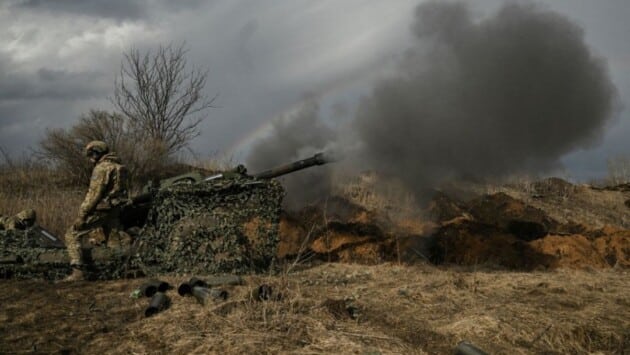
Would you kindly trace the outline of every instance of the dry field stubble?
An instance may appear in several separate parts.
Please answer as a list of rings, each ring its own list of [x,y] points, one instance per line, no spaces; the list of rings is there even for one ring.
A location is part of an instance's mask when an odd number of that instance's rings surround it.
[[[524,180],[504,185],[488,185],[483,189],[488,193],[503,192],[532,206],[543,210],[551,217],[560,222],[578,221],[593,228],[601,228],[605,226],[614,226],[630,230],[630,211],[625,203],[630,199],[630,191],[618,191],[593,188],[588,185],[574,185],[558,178],[550,178],[543,180]]]
[[[436,267],[425,264],[405,265],[385,264],[370,266],[351,264],[325,263],[312,266],[300,265],[277,276],[249,276],[245,286],[232,287],[227,302],[201,306],[191,298],[180,297],[174,290],[168,291],[172,306],[152,318],[143,318],[148,299],[133,299],[128,296],[143,279],[99,282],[57,283],[6,280],[0,281],[0,353],[249,353],[267,353],[448,354],[459,340],[469,340],[490,353],[503,354],[630,354],[630,283],[627,269],[538,271],[527,273],[488,268]],[[0,211],[9,214],[28,207],[37,209],[40,224],[60,235],[72,221],[85,191],[63,188],[44,172],[36,176],[15,172],[2,175],[0,187]],[[252,299],[250,291],[262,283],[268,283],[283,296],[280,300],[262,302]],[[379,207],[387,206],[381,199],[359,193],[356,198],[369,200]],[[187,277],[164,276],[165,280],[177,285]],[[557,202],[539,200],[555,206]],[[569,201],[571,195],[559,196]]]
[[[179,296],[175,290],[167,291],[172,301],[169,308],[150,318],[143,317],[149,299],[133,299],[128,296],[144,280],[66,283],[53,284],[40,281],[0,281],[0,353],[128,353],[141,354],[232,353],[263,353],[448,354],[459,340],[467,339],[492,354],[622,354],[630,351],[630,289],[627,270],[576,271],[572,270],[527,273],[467,268],[438,268],[423,264],[408,266],[385,264],[374,266],[324,263],[275,276],[247,276],[245,285],[229,287],[230,296],[227,301],[201,306],[192,298]],[[275,294],[281,293],[280,301],[256,301],[250,292],[263,282],[271,285]],[[177,285],[187,277],[165,276],[165,280]]]

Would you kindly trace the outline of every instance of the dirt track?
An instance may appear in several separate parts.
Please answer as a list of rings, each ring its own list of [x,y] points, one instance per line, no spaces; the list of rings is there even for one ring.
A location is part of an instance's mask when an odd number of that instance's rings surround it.
[[[566,270],[527,273],[468,268],[446,269],[426,265],[404,266],[386,264],[372,266],[327,263],[274,277],[247,277],[245,286],[231,287],[228,301],[203,307],[190,298],[181,298],[174,289],[168,292],[173,302],[170,308],[151,318],[143,318],[148,299],[133,299],[128,296],[143,280],[66,283],[53,284],[41,281],[0,281],[0,353],[254,353],[412,353],[447,354],[459,340],[467,339],[490,353],[505,354],[581,354],[592,353],[615,354],[630,352],[630,285],[628,271],[616,269],[582,271]],[[265,281],[282,294],[282,300],[261,302],[252,299],[249,291]],[[185,278],[166,277],[167,281],[177,284]]]

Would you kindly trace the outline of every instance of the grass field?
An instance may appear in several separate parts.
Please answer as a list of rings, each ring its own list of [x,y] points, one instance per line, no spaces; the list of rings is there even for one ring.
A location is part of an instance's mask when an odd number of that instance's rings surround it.
[[[0,354],[38,353],[171,354],[207,353],[386,354],[450,354],[458,342],[466,339],[491,354],[630,354],[630,277],[628,268],[618,267],[603,269],[584,268],[526,272],[511,271],[487,265],[438,267],[424,262],[368,265],[314,261],[310,264],[288,262],[275,275],[251,275],[245,277],[245,285],[227,287],[230,295],[226,301],[201,305],[193,299],[179,296],[175,290],[168,291],[171,307],[150,318],[143,317],[149,299],[134,299],[129,296],[145,279],[66,283],[61,282],[0,280]],[[24,208],[36,208],[39,223],[60,236],[72,222],[86,189],[68,183],[53,171],[42,169],[3,169],[0,173],[0,212],[10,215]],[[597,211],[613,202],[623,205],[621,196],[610,193],[581,203],[579,213],[592,221],[601,221]],[[562,195],[563,201],[547,198],[531,200],[560,217],[571,215],[567,206],[576,206],[581,195]],[[260,301],[252,297],[251,291],[263,283],[271,285],[275,293],[281,295],[278,300]],[[621,208],[601,215],[623,227],[626,222]],[[163,275],[163,279],[176,286],[192,275]],[[377,208],[388,205],[377,198],[371,202]],[[524,194],[528,191],[512,190],[512,195]]]
[[[466,339],[491,354],[622,354],[630,352],[630,285],[628,272],[624,270],[585,271],[567,270],[527,273],[457,267],[441,268],[421,264],[408,266],[389,264],[370,266],[330,263],[309,266],[303,265],[275,276],[247,276],[245,285],[228,287],[230,295],[227,301],[201,305],[192,298],[179,296],[175,290],[167,291],[172,303],[169,308],[150,318],[143,317],[148,298],[132,299],[129,294],[142,283],[142,279],[104,282],[50,283],[39,281],[0,281],[0,353],[82,353],[149,354],[227,353],[372,354],[449,354],[459,341]],[[265,282],[282,295],[279,301],[256,301],[249,292]],[[176,286],[187,277],[164,276],[165,280]]]

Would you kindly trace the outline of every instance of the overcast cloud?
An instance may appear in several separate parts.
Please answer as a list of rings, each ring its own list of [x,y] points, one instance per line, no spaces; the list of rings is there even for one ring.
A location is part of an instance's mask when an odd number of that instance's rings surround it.
[[[13,0],[0,4],[0,21],[3,27],[0,33],[0,146],[17,156],[30,146],[36,146],[46,127],[67,127],[90,108],[111,109],[108,98],[113,92],[113,83],[123,51],[131,47],[152,48],[160,44],[187,42],[190,64],[209,70],[208,96],[219,94],[218,108],[211,111],[193,148],[200,153],[222,152],[233,155],[236,160],[245,160],[247,145],[237,145],[260,126],[278,117],[283,117],[307,100],[317,99],[323,120],[333,127],[339,124],[333,114],[350,119],[361,96],[370,91],[374,83],[390,74],[406,51],[413,46],[415,40],[411,30],[418,1],[345,0],[207,1],[176,2],[157,0],[109,1],[71,1]],[[548,6],[576,23],[584,30],[586,44],[598,55],[606,59],[612,80],[618,90],[620,100],[627,103],[630,98],[630,49],[628,44],[630,8],[624,0],[593,1],[585,0],[547,0]],[[630,152],[630,117],[626,109],[607,125],[600,145],[575,151],[562,157],[570,175],[583,178],[605,173],[605,162],[608,157]],[[495,11],[504,1],[478,0],[469,2],[473,18],[487,16]]]

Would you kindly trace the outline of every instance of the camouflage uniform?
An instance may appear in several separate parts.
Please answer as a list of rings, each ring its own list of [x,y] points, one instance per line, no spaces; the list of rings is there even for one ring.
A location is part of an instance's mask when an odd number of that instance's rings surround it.
[[[97,156],[95,166],[93,170],[88,191],[79,209],[79,215],[77,221],[67,232],[65,236],[65,241],[71,264],[74,268],[81,269],[84,265],[81,249],[81,237],[100,227],[107,238],[113,230],[117,230],[119,226],[119,217],[121,208],[129,202],[129,180],[127,170],[114,153],[108,153],[105,143],[96,141],[104,147],[104,155]],[[96,142],[91,142],[86,148],[89,155],[89,147]]]
[[[0,216],[0,230],[14,230],[18,229],[22,230],[31,227],[35,222],[36,218],[36,214],[34,210],[30,209],[27,209],[20,212],[14,216],[10,216],[4,217]]]

